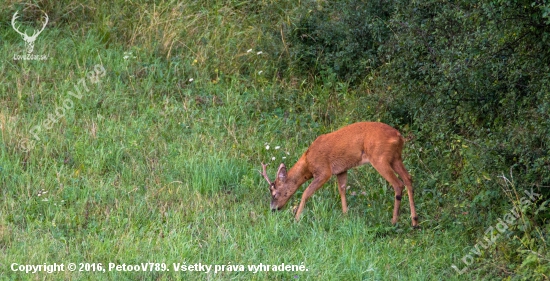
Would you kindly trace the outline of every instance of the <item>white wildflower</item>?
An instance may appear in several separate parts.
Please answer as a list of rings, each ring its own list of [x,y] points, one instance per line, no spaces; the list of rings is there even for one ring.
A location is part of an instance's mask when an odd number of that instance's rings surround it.
[[[135,58],[137,57],[133,56],[132,52],[124,52],[124,54],[123,59],[127,60],[127,59],[131,58]]]

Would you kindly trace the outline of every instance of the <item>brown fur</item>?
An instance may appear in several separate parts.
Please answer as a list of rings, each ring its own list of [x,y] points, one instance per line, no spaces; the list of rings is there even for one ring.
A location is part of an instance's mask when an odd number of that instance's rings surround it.
[[[270,183],[270,189],[272,197],[271,210],[281,209],[302,184],[313,177],[313,180],[305,190],[295,216],[296,220],[298,220],[308,198],[334,175],[337,175],[339,191],[342,203],[342,207],[344,214],[348,210],[345,196],[347,172],[351,168],[369,163],[391,184],[395,192],[395,197],[392,224],[396,223],[398,217],[400,200],[404,186],[407,188],[411,212],[411,219],[417,217],[414,205],[413,196],[412,178],[404,167],[401,156],[404,142],[403,138],[397,130],[385,124],[377,122],[360,122],[349,125],[331,133],[319,136],[288,172],[284,163],[279,166],[275,182],[271,183],[264,171],[264,176]],[[413,219],[412,223],[415,228],[418,224],[417,220]],[[400,176],[401,180],[397,177],[396,173]]]

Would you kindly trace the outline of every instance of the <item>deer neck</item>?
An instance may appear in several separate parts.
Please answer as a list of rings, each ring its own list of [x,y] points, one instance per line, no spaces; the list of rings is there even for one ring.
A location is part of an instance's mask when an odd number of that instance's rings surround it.
[[[301,185],[313,177],[312,173],[309,171],[308,166],[305,155],[305,153],[288,172],[287,179],[287,183],[288,189],[293,195]]]

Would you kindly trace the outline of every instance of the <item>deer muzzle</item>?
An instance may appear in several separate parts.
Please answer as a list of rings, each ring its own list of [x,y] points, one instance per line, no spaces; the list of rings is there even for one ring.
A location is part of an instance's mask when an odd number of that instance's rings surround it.
[[[276,202],[274,202],[272,201],[270,205],[271,211],[274,212],[282,209],[282,207],[277,206]]]

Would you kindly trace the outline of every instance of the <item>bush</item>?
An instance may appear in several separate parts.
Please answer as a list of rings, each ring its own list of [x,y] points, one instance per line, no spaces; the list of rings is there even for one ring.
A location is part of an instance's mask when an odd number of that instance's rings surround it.
[[[494,171],[505,167],[514,166],[524,175],[525,183],[534,183],[539,186],[549,186],[550,182],[548,145],[543,140],[550,134],[549,111],[550,52],[547,46],[550,42],[550,27],[540,7],[527,1],[491,1],[479,3],[450,3],[443,1],[431,1],[416,5],[400,2],[391,21],[392,28],[399,34],[386,42],[385,56],[392,58],[382,69],[384,87],[393,89],[388,92],[407,109],[393,109],[399,113],[405,111],[407,116],[414,116],[413,121],[419,129],[437,126],[447,127],[453,133],[468,139],[477,145],[481,153],[487,153],[500,159],[501,168],[480,163],[480,167]],[[396,117],[403,118],[403,113]]]
[[[295,27],[290,33],[290,47],[292,54],[300,69],[313,76],[336,74],[339,78],[352,83],[358,82],[374,69],[380,65],[378,54],[383,43],[391,33],[385,22],[389,18],[392,7],[389,1],[370,1],[347,0],[343,1],[331,1],[305,4]]]

